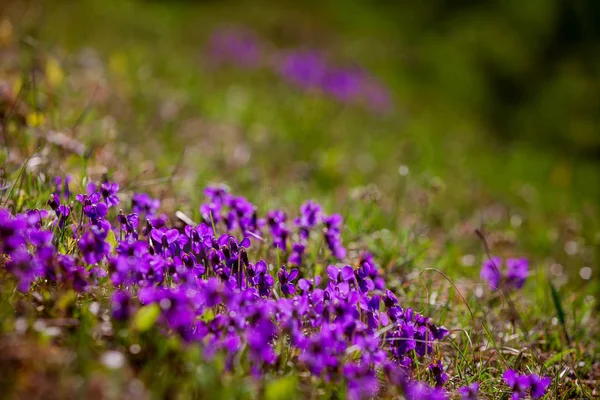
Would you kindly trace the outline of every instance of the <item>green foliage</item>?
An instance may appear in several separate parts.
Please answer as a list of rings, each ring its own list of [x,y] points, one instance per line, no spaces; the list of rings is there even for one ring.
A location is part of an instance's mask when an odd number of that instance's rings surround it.
[[[135,328],[140,332],[144,332],[152,328],[160,315],[160,308],[158,304],[155,303],[142,307],[136,312],[133,323]]]
[[[268,383],[265,389],[265,399],[270,400],[283,400],[292,399],[296,398],[297,388],[297,378],[293,376],[287,376],[273,380]]]

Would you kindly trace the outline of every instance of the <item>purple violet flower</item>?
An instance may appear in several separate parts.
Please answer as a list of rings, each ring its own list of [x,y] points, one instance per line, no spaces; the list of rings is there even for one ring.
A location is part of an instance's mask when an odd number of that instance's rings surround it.
[[[119,199],[117,196],[118,190],[119,192],[119,187],[118,183],[112,182],[103,182],[100,189],[101,194],[105,201],[109,208],[110,207],[117,206],[119,203]]]
[[[340,260],[346,256],[346,251],[342,244],[340,231],[342,222],[342,218],[339,214],[336,214],[323,218],[323,223],[325,227],[324,232],[325,241],[333,256],[334,257]]]
[[[299,266],[302,265],[302,259],[306,246],[302,244],[298,243],[293,243],[292,246],[292,251],[287,261],[291,264]]]
[[[360,70],[345,68],[337,68],[335,69],[329,69],[323,79],[322,86],[324,91],[342,103],[346,103],[357,102],[360,98],[365,82],[363,74]]]
[[[287,296],[293,295],[295,292],[295,287],[292,282],[298,277],[298,269],[294,268],[288,274],[285,267],[286,266],[282,266],[280,271],[278,274],[279,281],[282,293]]]
[[[529,274],[528,262],[525,258],[516,259],[512,258],[506,259],[505,266],[507,267],[503,269],[503,263],[501,257],[493,257],[483,262],[480,274],[481,278],[489,284],[492,289],[521,289],[523,286]]]
[[[135,193],[132,197],[132,212],[139,215],[143,214],[147,216],[155,215],[160,207],[160,200],[151,198],[148,194],[144,193]]]
[[[475,382],[467,386],[459,388],[458,392],[461,396],[461,400],[477,400],[478,398],[479,383]]]
[[[437,360],[439,361],[430,364],[428,368],[432,374],[436,384],[435,386],[440,389],[448,379],[448,375],[444,372],[444,368],[441,360]]]
[[[502,277],[500,268],[501,268],[502,261],[500,257],[492,257],[491,259],[485,260],[482,266],[480,274],[482,280],[486,281],[493,289],[499,288],[501,277]]]
[[[300,239],[305,242],[308,239],[311,229],[321,222],[322,211],[320,205],[312,201],[308,201],[302,205],[300,209],[301,215],[295,220],[295,224],[298,226]]]
[[[524,258],[514,259],[516,258],[510,258],[506,260],[507,276],[506,274],[507,281],[507,285],[511,286],[517,289],[521,289],[524,285],[524,284],[529,274],[528,260]]]
[[[508,370],[502,375],[507,385],[511,388],[512,392],[512,400],[518,400],[526,397],[526,391],[530,385],[529,377],[525,375],[519,375],[516,371],[512,370]]]
[[[535,374],[531,374],[529,377],[529,381],[531,392],[531,398],[536,399],[543,397],[547,389],[550,385],[552,380],[550,377],[541,377]]]
[[[112,315],[114,319],[124,321],[128,320],[132,313],[132,309],[131,298],[130,294],[126,291],[115,291],[112,297]]]
[[[291,52],[285,56],[280,69],[280,72],[284,79],[297,86],[304,89],[309,89],[320,88],[326,74],[327,68],[325,60],[316,52],[304,51]]]
[[[270,228],[271,234],[273,238],[273,246],[280,249],[285,250],[287,246],[287,239],[289,236],[289,231],[286,226],[286,216],[284,212],[280,210],[273,210],[268,213],[268,217],[267,221]]]

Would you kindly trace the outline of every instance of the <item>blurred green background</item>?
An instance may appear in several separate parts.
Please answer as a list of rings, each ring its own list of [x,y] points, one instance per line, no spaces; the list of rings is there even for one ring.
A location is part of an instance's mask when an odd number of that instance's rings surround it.
[[[567,0],[491,1],[338,1],[319,2],[267,1],[93,1],[46,2],[39,20],[41,32],[60,34],[59,39],[73,45],[96,44],[101,40],[107,50],[139,45],[145,41],[152,46],[178,46],[168,57],[187,58],[195,46],[198,51],[211,27],[229,23],[243,24],[258,31],[279,46],[299,45],[338,50],[343,57],[360,62],[385,76],[388,83],[397,89],[403,104],[411,110],[428,110],[476,120],[482,129],[495,135],[503,141],[517,140],[584,157],[598,158],[600,154],[600,91],[598,76],[600,69],[600,5],[594,0],[571,1]]]

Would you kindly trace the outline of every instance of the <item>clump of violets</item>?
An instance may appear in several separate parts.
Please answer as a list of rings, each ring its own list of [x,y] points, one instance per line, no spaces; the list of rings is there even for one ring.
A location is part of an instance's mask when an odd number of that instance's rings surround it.
[[[529,265],[527,259],[523,258],[509,258],[504,261],[499,257],[492,257],[483,263],[480,273],[481,279],[487,282],[489,286],[495,289],[512,290],[521,289],[524,285],[526,280],[529,275]]]
[[[26,293],[43,285],[72,289],[84,296],[101,283],[114,287],[109,299],[111,317],[126,326],[139,307],[154,304],[158,311],[157,331],[200,346],[207,360],[219,353],[225,356],[225,368],[230,370],[243,361],[250,375],[257,378],[276,372],[282,362],[293,362],[299,370],[318,379],[345,385],[348,398],[373,398],[384,391],[393,390],[409,399],[446,399],[449,395],[442,389],[449,378],[448,368],[435,345],[449,334],[449,330],[400,301],[380,271],[373,256],[364,252],[350,258],[342,243],[343,220],[339,214],[325,214],[321,206],[311,201],[304,203],[298,216],[289,216],[282,210],[269,210],[261,217],[256,206],[242,196],[233,196],[225,186],[211,186],[204,191],[207,199],[200,207],[201,220],[174,228],[165,217],[155,217],[161,203],[145,194],[133,194],[130,210],[115,210],[125,196],[116,183],[91,184],[70,203],[62,180],[56,180],[56,189],[47,204],[50,211],[35,209],[16,215],[0,208],[0,250],[7,258],[2,265],[20,292]],[[527,276],[527,261],[520,259],[501,260],[495,257],[483,266],[482,277],[495,287],[521,288]],[[514,399],[543,397],[550,383],[550,378],[534,375],[521,375],[510,370],[503,375]],[[427,365],[433,386],[413,378],[415,371],[423,364]],[[477,399],[478,383],[457,390],[462,399]],[[336,261],[319,273],[305,259],[307,253],[313,255],[318,263]],[[64,247],[62,239],[67,238],[71,246]],[[321,243],[329,250],[322,254]]]
[[[505,383],[511,388],[513,400],[517,400],[525,398],[527,394],[527,391],[529,391],[533,399],[537,399],[543,397],[547,389],[551,383],[551,377],[540,377],[538,374],[522,375],[513,370],[508,369],[503,375]]]
[[[79,292],[85,291],[89,285],[87,281],[88,271],[75,261],[71,256],[57,252],[53,243],[54,239],[52,231],[44,228],[50,215],[46,210],[30,210],[23,214],[12,215],[5,209],[0,208],[0,252],[8,258],[3,267],[17,279],[17,289],[22,292],[27,292],[35,282],[41,279],[62,284]],[[65,212],[57,211],[56,219],[66,222]]]
[[[301,50],[299,51],[290,51],[283,55],[278,71],[281,77],[292,85],[301,89],[313,92],[319,92],[328,96],[343,104],[356,104],[363,105],[376,112],[387,112],[391,106],[390,95],[383,85],[366,71],[360,68],[334,65],[325,57],[317,51]]]
[[[263,65],[273,68],[274,72],[293,87],[311,93],[321,94],[337,101],[342,104],[358,105],[376,113],[386,113],[391,109],[392,103],[389,91],[383,83],[364,69],[356,66],[338,65],[332,62],[321,52],[315,49],[287,49],[269,54],[265,51],[266,47],[254,32],[246,28],[239,27],[217,28],[211,36],[208,43],[208,50],[211,60],[220,65],[230,65],[245,69],[254,69]]]

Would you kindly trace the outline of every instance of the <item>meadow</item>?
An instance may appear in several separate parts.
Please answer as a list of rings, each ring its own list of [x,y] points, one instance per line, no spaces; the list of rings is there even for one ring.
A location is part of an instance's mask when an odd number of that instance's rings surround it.
[[[74,1],[13,2],[0,10],[0,196],[0,389],[9,398],[405,398],[409,399],[478,398],[598,398],[600,394],[599,328],[600,168],[592,149],[597,145],[585,118],[553,119],[555,109],[578,108],[578,103],[540,101],[505,122],[511,132],[542,131],[541,137],[506,138],[488,116],[492,96],[469,53],[465,33],[427,37],[415,21],[428,19],[419,6],[395,20],[364,2],[296,3],[115,1]],[[573,73],[573,83],[561,75],[545,98],[577,93],[586,75]],[[495,37],[497,25],[477,26],[483,38]],[[561,134],[574,126],[586,133],[566,141]]]

